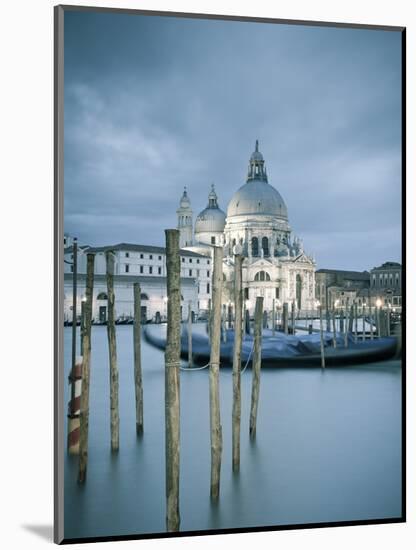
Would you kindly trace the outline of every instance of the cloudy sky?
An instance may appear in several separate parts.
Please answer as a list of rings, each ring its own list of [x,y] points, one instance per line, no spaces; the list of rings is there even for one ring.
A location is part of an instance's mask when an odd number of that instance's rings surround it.
[[[304,241],[305,250],[315,255],[318,267],[365,270],[388,260],[401,261],[401,34],[396,31],[365,30],[131,15],[65,12],[65,231],[94,246],[122,242],[164,245],[164,229],[176,226],[176,207],[186,184],[195,215],[206,206],[210,183],[215,183],[221,207],[225,210],[234,192],[245,182],[248,160],[258,137],[271,184],[277,188],[288,206],[290,226]]]

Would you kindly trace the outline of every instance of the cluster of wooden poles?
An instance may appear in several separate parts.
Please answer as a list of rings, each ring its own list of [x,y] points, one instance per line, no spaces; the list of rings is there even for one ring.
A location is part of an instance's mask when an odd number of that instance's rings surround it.
[[[165,446],[166,468],[166,527],[168,531],[178,531],[180,527],[179,496],[180,449],[180,363],[181,341],[181,300],[180,275],[179,230],[166,230],[167,293],[168,297],[167,316],[167,340],[165,354]],[[210,496],[215,501],[219,500],[221,460],[223,446],[220,407],[219,378],[221,330],[221,311],[223,251],[221,247],[214,247],[214,267],[212,277],[212,308],[209,324],[211,347],[209,369],[210,432],[211,452]],[[89,401],[94,271],[95,254],[87,252],[86,297],[82,310],[81,334],[82,364],[82,387],[80,401],[80,426],[78,483],[86,483],[88,460]],[[235,255],[235,287],[234,291],[235,313],[235,332],[232,379],[233,393],[232,420],[232,470],[238,473],[240,466],[241,384],[241,355],[243,328],[242,255]],[[110,422],[111,450],[116,453],[119,449],[119,390],[114,301],[114,252],[106,251],[106,265],[108,305],[108,321],[107,325],[110,380]],[[249,429],[250,438],[255,438],[260,384],[262,327],[263,323],[263,297],[256,297],[253,353],[252,386]],[[136,434],[143,434],[143,391],[141,361],[141,321],[140,284],[134,283],[134,371],[136,406]],[[192,357],[192,338],[189,342],[189,356]]]
[[[89,407],[91,341],[92,313],[95,255],[88,252],[87,257],[86,292],[86,299],[82,307],[81,330],[82,376],[79,422],[79,458],[78,483],[85,483],[87,474],[88,456]],[[108,318],[107,329],[109,354],[110,388],[110,426],[111,450],[116,453],[119,449],[119,377],[117,359],[115,316],[114,271],[114,255],[113,251],[106,251],[106,267],[108,306]],[[134,361],[135,398],[136,406],[136,430],[138,434],[143,434],[143,392],[141,362],[141,295],[140,284],[134,283],[134,327],[133,331]]]
[[[166,229],[167,287],[168,301],[167,342],[165,356],[166,474],[167,521],[167,531],[178,531],[180,526],[179,492],[180,448],[180,393],[179,386],[181,336],[179,231]],[[209,368],[210,435],[211,449],[211,463],[210,494],[213,501],[219,500],[221,464],[223,444],[220,408],[219,378],[222,311],[221,301],[223,278],[222,274],[223,252],[222,247],[214,247],[214,264],[212,278],[212,297],[209,328],[211,346]],[[243,328],[242,255],[235,255],[234,303],[235,307],[235,329],[232,378],[233,394],[232,417],[232,470],[238,473],[240,466],[241,387],[241,355]],[[256,300],[252,378],[252,387],[249,432],[254,439],[256,432],[260,382],[262,322],[263,314],[263,298],[259,296]],[[192,358],[191,337],[189,337],[188,352],[191,366]]]

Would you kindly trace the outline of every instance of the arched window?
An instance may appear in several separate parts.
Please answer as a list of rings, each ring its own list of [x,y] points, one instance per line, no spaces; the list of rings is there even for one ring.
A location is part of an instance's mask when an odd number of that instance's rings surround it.
[[[251,242],[252,250],[252,255],[254,256],[258,256],[259,252],[258,242],[258,238],[257,237],[253,237]]]
[[[235,247],[236,245],[236,239],[233,239],[232,242],[232,246]]]
[[[262,240],[262,245],[264,256],[269,256],[269,242],[267,237],[263,237]]]
[[[226,282],[226,276],[224,272],[223,275],[223,281]]]
[[[141,300],[149,300],[149,298],[147,294],[145,293],[141,293]]]
[[[267,272],[263,271],[260,271],[256,273],[254,279],[256,281],[271,281],[270,276]]]
[[[98,294],[97,299],[98,300],[107,300],[108,298],[107,294],[104,292],[102,292]]]

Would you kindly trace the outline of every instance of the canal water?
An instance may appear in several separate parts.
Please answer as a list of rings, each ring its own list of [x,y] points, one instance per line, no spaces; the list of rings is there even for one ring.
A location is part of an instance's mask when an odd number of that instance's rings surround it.
[[[231,434],[232,378],[230,368],[224,368],[220,373],[221,414],[223,434],[223,452],[220,501],[216,506],[210,503],[210,458],[208,369],[181,373],[181,463],[180,496],[181,530],[186,531],[390,518],[401,517],[401,370],[399,360],[345,368],[266,369],[262,370],[256,441],[249,440],[249,415],[251,388],[251,368],[242,374],[241,466],[237,476],[231,470]],[[92,332],[92,350],[90,404],[89,460],[86,486],[77,485],[78,457],[65,455],[65,538],[112,536],[165,532],[164,393],[164,354],[143,342],[142,351],[144,398],[144,435],[138,439],[135,429],[135,404],[133,378],[133,326],[117,326],[117,338],[120,393],[120,451],[112,455],[110,448],[109,375],[106,327],[94,326]],[[71,351],[71,328],[65,328],[65,375],[69,375]],[[69,400],[69,387],[65,387],[66,399]],[[196,330],[204,330],[203,326],[195,324]]]

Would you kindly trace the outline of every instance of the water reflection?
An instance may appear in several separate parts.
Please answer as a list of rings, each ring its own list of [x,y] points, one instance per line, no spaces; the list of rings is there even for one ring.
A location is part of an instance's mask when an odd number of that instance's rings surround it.
[[[222,370],[220,376],[221,416],[224,443],[222,462],[220,500],[214,505],[209,498],[210,484],[209,396],[207,370],[181,374],[181,529],[186,531],[316,522],[376,519],[401,516],[401,372],[398,361],[376,367],[367,365],[348,368],[264,369],[262,373],[256,440],[249,438],[249,413],[251,390],[251,369],[242,375],[241,463],[239,475],[233,474],[231,466],[231,433],[232,379],[230,369]],[[120,453],[114,454],[110,449],[109,386],[106,327],[94,327],[92,344],[90,429],[88,478],[85,488],[76,483],[78,462],[76,457],[67,456],[65,462],[65,534],[66,538],[164,532],[165,528],[164,393],[163,353],[143,343],[144,433],[140,439],[136,436],[133,366],[132,326],[119,326],[117,330],[120,379]],[[65,369],[69,372],[71,328],[65,330]]]

